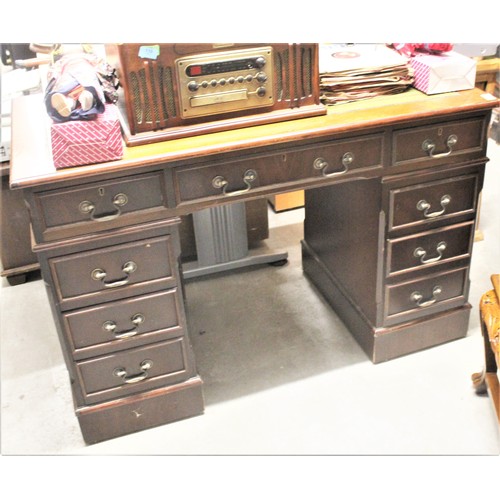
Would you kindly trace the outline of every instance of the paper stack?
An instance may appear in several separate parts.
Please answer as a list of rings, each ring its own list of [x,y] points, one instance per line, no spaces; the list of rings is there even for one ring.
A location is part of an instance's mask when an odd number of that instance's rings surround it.
[[[396,94],[407,90],[413,83],[413,70],[409,65],[406,58],[394,50],[382,44],[319,44],[320,98],[323,104],[329,105],[360,100],[382,95]]]

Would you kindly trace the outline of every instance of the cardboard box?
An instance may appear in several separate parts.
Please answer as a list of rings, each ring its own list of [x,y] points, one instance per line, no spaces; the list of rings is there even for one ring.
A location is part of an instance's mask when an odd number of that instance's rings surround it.
[[[95,120],[85,121],[70,121],[62,123],[52,123],[50,132],[54,165],[57,169],[66,167],[91,164],[120,159],[123,157],[123,143],[117,109],[114,104],[106,104],[105,112],[98,115]]]
[[[474,88],[475,84],[476,68],[476,61],[468,57],[453,51],[440,55],[431,55],[423,54],[412,57],[409,62],[414,71],[414,81],[413,86],[427,94],[436,94],[455,91],[470,89]]]

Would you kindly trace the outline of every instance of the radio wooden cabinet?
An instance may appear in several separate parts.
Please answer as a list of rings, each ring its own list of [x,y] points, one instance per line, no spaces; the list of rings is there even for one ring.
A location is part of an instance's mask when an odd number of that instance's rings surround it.
[[[478,201],[483,183],[490,112],[498,101],[476,89],[429,97],[417,91],[331,108],[326,115],[125,148],[123,160],[56,171],[40,128],[44,109],[34,95],[14,102],[13,158],[10,187],[23,190],[30,210],[35,251],[38,255],[71,380],[76,412],[87,444],[203,413],[202,385],[190,345],[186,314],[178,228],[180,217],[204,208],[261,198],[298,189],[306,189],[303,250],[303,272],[328,301],[375,364],[466,336],[470,307],[468,302],[469,274]]]
[[[212,44],[208,43],[128,44],[110,44],[106,46],[107,59],[116,70],[123,90],[118,103],[122,110],[124,135],[127,144],[141,144],[220,131],[325,114],[327,109],[320,103],[318,44],[277,44],[255,43],[238,44],[232,43]]]

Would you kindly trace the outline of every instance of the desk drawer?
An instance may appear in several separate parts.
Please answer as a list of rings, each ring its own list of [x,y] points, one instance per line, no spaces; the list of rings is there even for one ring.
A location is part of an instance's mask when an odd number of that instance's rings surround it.
[[[475,212],[479,186],[479,179],[477,175],[472,174],[463,176],[392,189],[390,193],[389,222],[389,230],[426,224],[430,221],[443,220],[460,215],[468,214],[472,216]]]
[[[88,308],[81,309],[63,314],[63,321],[70,345],[73,358],[77,360],[96,356],[111,352],[127,349],[144,344],[163,340],[181,335],[184,330],[184,322],[182,308],[182,298],[178,289],[174,288],[165,291],[113,302]]]
[[[357,173],[383,166],[383,134],[377,134],[350,140],[340,140],[318,143],[314,147],[298,148],[279,154],[256,157],[252,159],[192,167],[178,167],[174,173],[177,201],[180,204],[210,197],[238,197],[254,190],[262,191],[266,188],[281,187],[309,179],[313,182],[344,176],[349,176],[351,172]]]
[[[76,363],[77,374],[87,403],[94,403],[145,391],[186,380],[195,374],[193,361],[189,359],[187,341],[186,337],[180,337],[172,340],[93,359]]]
[[[177,275],[173,254],[171,235],[165,235],[159,237],[141,240],[52,258],[48,260],[58,300],[63,310],[91,305],[167,288],[176,285]]]
[[[450,163],[463,160],[465,155],[469,158],[478,158],[484,154],[485,122],[483,118],[468,119],[445,122],[419,127],[397,130],[393,133],[393,164],[397,165],[412,162],[430,163],[440,161]]]
[[[389,325],[449,309],[463,305],[466,301],[468,282],[468,268],[462,268],[440,273],[421,279],[386,286],[384,324]]]
[[[34,193],[34,202],[37,206],[38,217],[34,221],[35,234],[38,241],[50,241],[56,238],[72,236],[89,232],[105,230],[114,227],[120,227],[134,222],[134,217],[140,216],[144,219],[154,219],[153,213],[164,210],[167,206],[167,199],[163,172],[159,171],[148,174],[138,175],[72,187]]]
[[[464,223],[401,238],[389,239],[387,243],[387,276],[393,276],[403,272],[423,268],[430,267],[461,258],[470,258],[473,239],[473,233],[474,221]]]

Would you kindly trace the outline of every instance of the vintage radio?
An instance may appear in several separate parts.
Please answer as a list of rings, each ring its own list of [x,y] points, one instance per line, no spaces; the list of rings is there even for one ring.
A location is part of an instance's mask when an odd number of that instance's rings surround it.
[[[131,145],[148,143],[230,129],[324,114],[327,110],[319,101],[318,44],[260,44],[119,44],[106,46],[106,56],[109,63],[116,68],[121,85],[121,94],[118,102],[122,114],[126,143]]]

